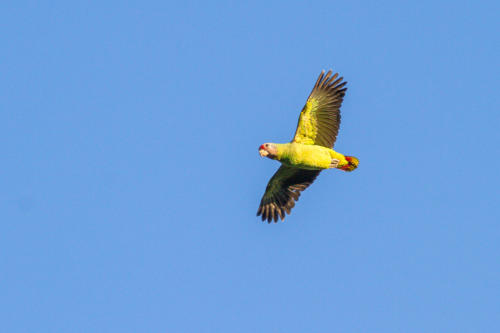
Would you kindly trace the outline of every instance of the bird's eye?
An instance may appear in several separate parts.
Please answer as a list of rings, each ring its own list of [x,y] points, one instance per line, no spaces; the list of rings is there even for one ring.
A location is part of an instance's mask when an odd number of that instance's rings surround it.
[[[270,145],[266,144],[265,143],[265,147],[268,147]]]

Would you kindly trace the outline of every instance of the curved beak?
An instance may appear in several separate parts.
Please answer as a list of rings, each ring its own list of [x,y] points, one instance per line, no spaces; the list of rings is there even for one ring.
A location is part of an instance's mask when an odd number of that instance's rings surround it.
[[[259,153],[261,157],[264,157],[270,154],[269,153],[267,150],[263,149],[259,149]]]

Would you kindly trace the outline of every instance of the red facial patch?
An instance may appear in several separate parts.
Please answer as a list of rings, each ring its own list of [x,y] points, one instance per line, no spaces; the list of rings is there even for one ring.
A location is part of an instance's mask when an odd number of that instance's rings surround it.
[[[259,148],[259,150],[265,150],[265,147],[263,143]]]

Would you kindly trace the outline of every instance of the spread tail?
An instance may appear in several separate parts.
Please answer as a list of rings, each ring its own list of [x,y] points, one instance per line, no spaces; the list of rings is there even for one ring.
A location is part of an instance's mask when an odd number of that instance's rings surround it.
[[[348,162],[349,163],[341,167],[340,168],[340,169],[348,172],[355,170],[358,166],[359,165],[359,161],[356,157],[350,156],[345,156],[345,158]]]

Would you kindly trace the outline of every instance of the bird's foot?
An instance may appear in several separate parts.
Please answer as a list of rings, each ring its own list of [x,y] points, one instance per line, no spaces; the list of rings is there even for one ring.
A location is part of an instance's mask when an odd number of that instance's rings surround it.
[[[340,161],[337,159],[332,159],[330,164],[330,168],[337,168]]]

